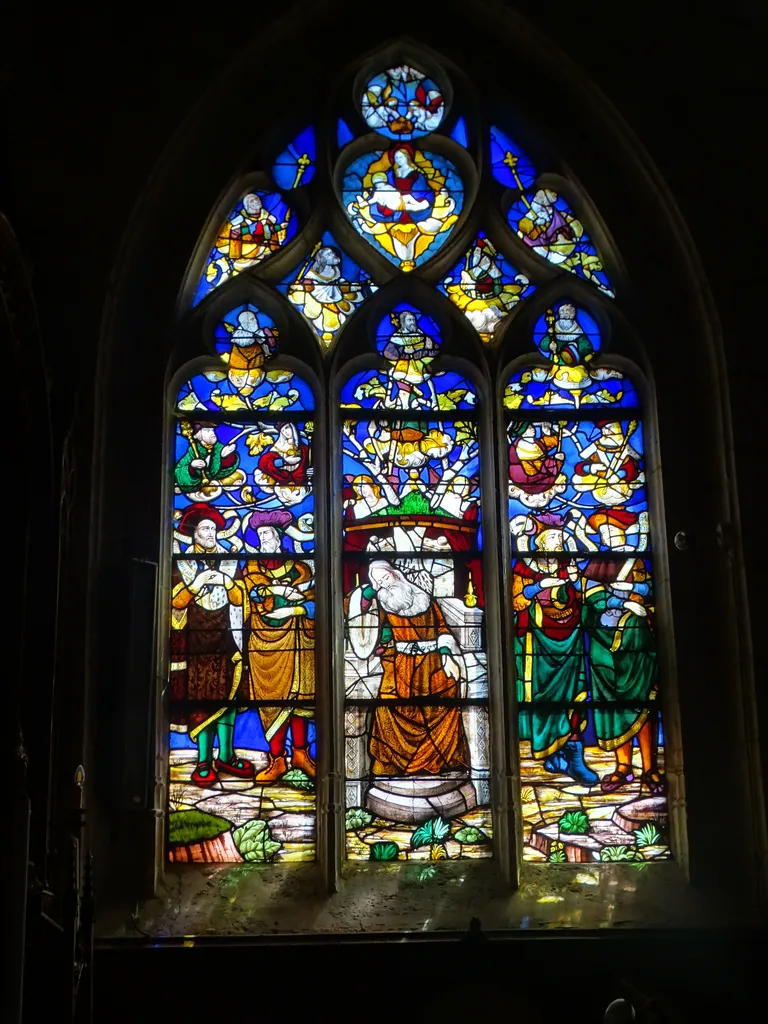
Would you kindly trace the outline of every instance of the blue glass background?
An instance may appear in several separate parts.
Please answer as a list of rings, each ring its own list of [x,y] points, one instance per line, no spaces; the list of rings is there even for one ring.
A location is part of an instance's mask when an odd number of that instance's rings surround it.
[[[465,148],[467,147],[468,141],[466,125],[464,118],[459,118],[449,136],[460,145]]]
[[[339,117],[337,125],[337,142],[339,149],[341,149],[355,138],[346,122]]]
[[[376,380],[386,389],[391,382],[386,370],[364,370],[352,375],[341,389],[340,404],[345,407],[372,409],[389,407],[387,403],[371,395],[359,398],[355,398],[355,391],[361,384]],[[453,391],[468,391],[470,395],[455,402],[457,409],[475,409],[477,405],[473,386],[467,379],[452,371],[444,371],[432,374],[430,379],[434,385],[437,395],[446,395]],[[437,410],[437,404],[432,406]]]
[[[226,376],[227,368],[223,361],[220,366],[196,375],[182,385],[178,393],[177,408],[188,413],[211,411],[222,412],[222,407],[213,400],[212,394],[217,391],[224,396],[237,396],[238,392],[231,385]],[[249,397],[252,403],[273,392],[272,403],[276,397],[287,400],[280,403],[281,409],[274,409],[275,413],[285,410],[311,410],[314,405],[314,398],[309,384],[291,372],[274,367],[267,363],[265,369],[267,376]],[[292,402],[288,392],[294,388],[298,392],[298,397]],[[261,407],[254,405],[254,409],[267,414],[271,406]],[[201,405],[191,405],[193,392]],[[276,381],[274,377],[279,374],[288,378]]]
[[[558,388],[556,382],[549,379],[523,381],[523,377],[532,373],[548,378],[557,368],[553,363],[549,369],[543,368],[522,367],[511,376],[509,383],[524,398],[518,408],[530,411],[534,409],[561,414],[567,408],[576,408],[573,396],[574,392]],[[597,379],[597,368],[590,363],[587,370],[593,378],[585,389],[580,392],[580,407],[592,410],[603,405],[608,409],[637,408],[640,403],[637,392],[631,380],[623,374],[613,378]],[[556,398],[546,403],[542,401],[547,392],[553,392]],[[505,404],[507,408],[513,408],[505,394]],[[612,397],[610,402],[603,396],[606,391]],[[598,394],[602,397],[600,401],[593,401]]]
[[[272,175],[278,187],[287,191],[297,187],[302,187],[309,184],[314,177],[316,162],[316,146],[314,129],[310,126],[302,131],[277,158],[272,170]],[[303,170],[300,182],[296,185],[296,179],[299,168],[298,159],[306,154],[310,162]]]
[[[529,159],[519,146],[514,143],[508,135],[501,131],[498,127],[492,126],[490,130],[490,145],[492,173],[501,184],[512,189],[527,189],[533,187],[538,173]],[[519,184],[512,170],[504,161],[508,152],[518,158],[515,168]]]

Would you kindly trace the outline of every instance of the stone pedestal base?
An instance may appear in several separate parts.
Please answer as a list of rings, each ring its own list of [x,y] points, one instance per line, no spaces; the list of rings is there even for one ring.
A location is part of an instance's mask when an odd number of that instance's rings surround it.
[[[438,777],[378,777],[365,796],[365,805],[375,816],[405,824],[419,824],[438,816],[448,820],[468,812],[478,805],[474,785],[463,775],[442,775]]]

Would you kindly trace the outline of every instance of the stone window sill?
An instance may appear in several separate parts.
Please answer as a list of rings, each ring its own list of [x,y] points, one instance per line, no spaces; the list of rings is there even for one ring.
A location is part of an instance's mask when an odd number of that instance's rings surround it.
[[[717,899],[692,889],[677,864],[525,865],[518,891],[510,892],[494,868],[486,863],[416,863],[399,865],[347,865],[336,893],[324,894],[320,869],[315,865],[270,866],[266,865],[186,865],[167,870],[163,893],[140,904],[135,913],[114,906],[102,909],[97,924],[97,938],[173,938],[212,936],[243,936],[400,933],[466,931],[471,918],[478,918],[485,932],[654,928],[678,929],[738,926],[750,923],[738,901]]]

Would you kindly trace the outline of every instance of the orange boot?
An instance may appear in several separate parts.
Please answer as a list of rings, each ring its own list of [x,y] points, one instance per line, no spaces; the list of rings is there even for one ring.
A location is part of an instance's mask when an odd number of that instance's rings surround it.
[[[275,756],[270,753],[267,766],[254,776],[254,783],[264,785],[271,784],[279,780],[288,770],[288,764],[285,755]]]
[[[292,767],[299,769],[305,773],[310,778],[315,778],[316,774],[316,767],[314,762],[308,752],[307,748],[293,747],[291,758]]]

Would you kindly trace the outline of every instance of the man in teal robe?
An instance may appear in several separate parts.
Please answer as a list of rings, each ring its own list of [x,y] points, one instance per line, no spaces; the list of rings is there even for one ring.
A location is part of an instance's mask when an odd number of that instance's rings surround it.
[[[583,616],[589,639],[588,654],[592,697],[595,702],[623,702],[622,706],[594,707],[594,724],[600,748],[616,752],[616,769],[601,780],[601,790],[611,792],[634,781],[632,750],[635,735],[640,749],[642,766],[641,783],[654,794],[664,793],[666,786],[664,775],[657,767],[657,717],[647,705],[657,694],[657,651],[652,626],[652,610],[649,606],[650,578],[644,561],[631,558],[622,562],[595,562],[585,570],[586,587]]]
[[[513,584],[513,606],[515,613],[515,633],[514,642],[517,676],[517,696],[520,709],[519,734],[521,739],[530,739],[533,758],[544,761],[546,771],[568,774],[581,785],[592,786],[598,777],[584,761],[581,734],[586,725],[586,716],[577,709],[587,698],[584,640],[581,624],[582,602],[578,572],[574,564],[549,557],[517,560],[514,567]],[[535,539],[539,550],[563,550],[563,529],[546,529]],[[536,709],[539,702],[545,702],[547,706]]]

